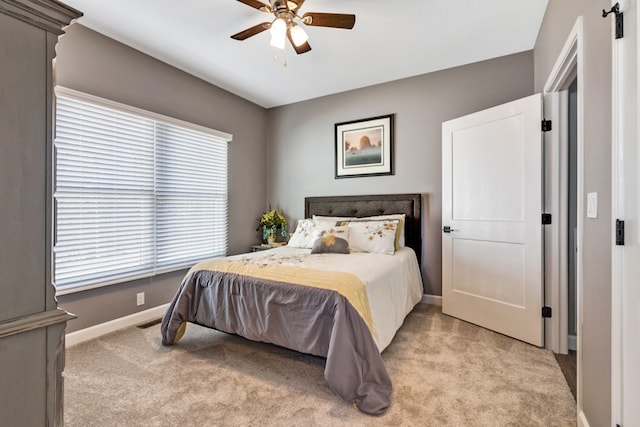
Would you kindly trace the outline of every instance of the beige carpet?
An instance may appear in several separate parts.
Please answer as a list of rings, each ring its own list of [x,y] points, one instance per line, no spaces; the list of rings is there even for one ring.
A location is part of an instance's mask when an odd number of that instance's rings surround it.
[[[382,426],[576,426],[575,401],[552,353],[506,337],[442,314],[439,307],[419,304],[406,320],[404,325],[383,355],[394,386],[391,407],[383,416],[373,417],[359,413],[330,390],[323,377],[324,360],[273,346],[253,342],[189,324],[185,335],[176,347],[162,347],[158,325],[143,329],[133,327],[68,349],[65,373],[65,426],[72,426]]]

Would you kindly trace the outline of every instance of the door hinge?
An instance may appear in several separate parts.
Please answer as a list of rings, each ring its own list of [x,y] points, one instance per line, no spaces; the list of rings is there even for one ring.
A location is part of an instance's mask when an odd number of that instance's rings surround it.
[[[542,309],[542,317],[545,318],[551,318],[552,316],[552,308],[547,306],[543,306]]]
[[[617,2],[611,9],[612,10],[607,11],[603,9],[602,12],[602,17],[605,18],[610,14],[613,13],[615,14],[615,39],[623,38],[623,14],[620,10],[620,6]]]
[[[615,244],[619,246],[625,245],[625,234],[624,221],[622,220],[616,219],[615,236]]]
[[[542,224],[544,225],[548,225],[552,224],[552,215],[547,213],[543,213],[542,216]]]
[[[552,121],[550,120],[543,119],[541,123],[541,128],[542,132],[547,132],[552,130]]]

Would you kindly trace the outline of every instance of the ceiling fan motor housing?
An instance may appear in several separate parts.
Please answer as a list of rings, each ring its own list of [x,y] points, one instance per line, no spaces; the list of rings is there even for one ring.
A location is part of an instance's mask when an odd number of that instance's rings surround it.
[[[271,7],[273,12],[277,15],[277,12],[288,11],[289,11],[289,8],[286,0],[271,0]]]

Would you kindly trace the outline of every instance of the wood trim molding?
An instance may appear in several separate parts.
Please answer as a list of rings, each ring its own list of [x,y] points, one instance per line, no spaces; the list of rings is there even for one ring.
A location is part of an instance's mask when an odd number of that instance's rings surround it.
[[[54,310],[50,310],[14,319],[0,323],[0,339],[6,337],[17,334],[66,322],[76,318],[76,316],[58,308]]]
[[[0,13],[4,13],[29,24],[53,33],[60,35],[64,34],[63,28],[70,24],[74,20],[82,16],[82,12],[68,6],[56,0],[0,0]]]

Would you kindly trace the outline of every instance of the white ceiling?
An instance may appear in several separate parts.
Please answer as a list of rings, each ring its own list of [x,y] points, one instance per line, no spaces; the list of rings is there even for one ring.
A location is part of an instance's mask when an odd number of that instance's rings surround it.
[[[317,0],[306,0],[299,12],[352,13],[356,15],[356,24],[352,30],[305,26],[312,51],[297,56],[289,44],[283,53],[269,45],[270,36],[268,30],[244,41],[232,40],[230,36],[256,24],[271,20],[272,16],[234,0],[61,0],[85,14],[78,22],[88,27],[266,108],[282,105],[529,50],[534,46],[548,0]]]

